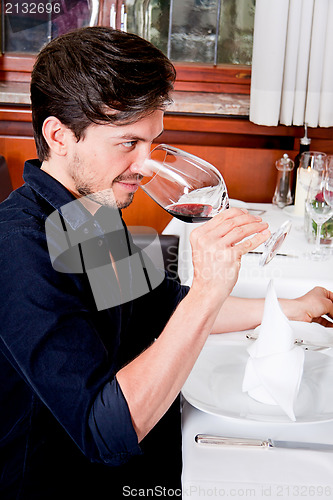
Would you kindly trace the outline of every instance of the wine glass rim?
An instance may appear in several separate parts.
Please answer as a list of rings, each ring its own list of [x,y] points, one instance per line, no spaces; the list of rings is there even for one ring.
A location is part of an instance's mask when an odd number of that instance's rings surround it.
[[[206,166],[216,174],[218,178],[224,182],[223,176],[219,170],[213,165],[209,162],[193,154],[179,148],[163,143],[162,143],[155,146],[150,152],[146,159],[148,159],[153,153],[155,151],[159,149],[163,150],[168,151],[176,155],[183,156],[187,158],[196,162],[204,167]]]
[[[327,154],[323,152],[317,151],[306,151],[301,154],[301,160],[300,160],[302,163],[302,158],[313,158],[315,162],[317,160],[321,160],[323,161],[322,168],[324,168],[324,166],[327,160]]]
[[[309,170],[307,169],[315,170],[321,172],[325,170],[327,162],[327,154],[323,152],[317,151],[306,151],[302,153],[299,166],[303,170]],[[305,164],[303,163],[305,160]]]
[[[323,152],[317,151],[304,151],[302,154],[302,156],[311,156],[309,155],[318,156],[322,156],[323,158],[327,157],[327,154]]]
[[[333,154],[327,154],[325,160],[325,167],[327,171],[332,171],[333,169]]]

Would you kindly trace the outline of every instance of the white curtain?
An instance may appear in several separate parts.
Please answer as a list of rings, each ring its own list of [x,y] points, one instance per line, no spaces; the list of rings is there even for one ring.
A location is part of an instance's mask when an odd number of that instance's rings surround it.
[[[280,123],[286,125],[302,125],[306,123],[311,127],[333,127],[333,0],[257,0],[255,16],[250,105],[250,121],[260,125],[275,126]]]

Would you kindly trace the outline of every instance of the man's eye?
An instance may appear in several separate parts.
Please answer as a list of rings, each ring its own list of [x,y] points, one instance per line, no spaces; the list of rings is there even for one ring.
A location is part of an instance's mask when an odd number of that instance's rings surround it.
[[[130,148],[129,149],[134,147],[136,143],[136,141],[129,141],[121,144],[126,148]]]

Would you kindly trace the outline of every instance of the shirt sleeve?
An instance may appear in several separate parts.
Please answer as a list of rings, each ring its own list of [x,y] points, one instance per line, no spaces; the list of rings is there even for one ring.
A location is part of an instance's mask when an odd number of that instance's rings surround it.
[[[132,305],[132,313],[129,320],[126,337],[122,340],[125,347],[120,346],[119,358],[121,359],[123,352],[123,360],[119,364],[124,364],[133,359],[159,335],[179,303],[189,291],[189,287],[181,286],[176,280],[169,278],[167,274],[161,285],[146,295],[135,300]],[[119,405],[123,398],[116,398],[115,394],[122,394],[121,389],[116,379],[106,384],[95,401],[89,419],[89,425],[102,456],[107,463],[110,458],[114,461],[111,451],[119,437],[126,434],[126,418],[119,424],[125,427],[114,427],[111,417],[115,404]],[[137,451],[136,433],[135,438],[128,435],[127,444],[133,442],[133,452]],[[128,410],[127,406],[119,408],[119,415],[124,410],[126,414]]]
[[[1,266],[0,285],[2,300],[0,305],[1,349],[31,389],[47,407],[86,456],[92,461],[117,465],[128,460],[129,456],[141,453],[126,401],[115,378],[116,364],[98,333],[94,314],[94,301],[87,278],[83,274],[71,275],[55,271],[52,267],[48,254],[44,231],[31,228],[28,223],[26,228],[0,238],[0,262]],[[115,308],[114,324],[108,323],[110,342],[117,342],[112,328],[117,329],[117,308]]]
[[[99,450],[101,457],[105,464],[115,465],[119,465],[127,461],[129,457],[141,453],[136,433],[132,426],[128,426],[129,410],[126,402],[116,378],[111,381],[106,383],[95,400],[89,416],[89,426],[95,442]],[[115,412],[119,418],[115,419],[113,418]],[[113,450],[120,450],[116,454]]]

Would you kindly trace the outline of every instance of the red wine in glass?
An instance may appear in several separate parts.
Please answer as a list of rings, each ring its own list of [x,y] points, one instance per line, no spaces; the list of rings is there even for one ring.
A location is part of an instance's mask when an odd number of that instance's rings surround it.
[[[203,222],[212,218],[211,213],[213,209],[212,205],[201,203],[175,203],[165,207],[165,210],[173,216],[185,222],[189,222],[194,223],[199,222]]]
[[[179,149],[165,144],[161,144],[153,149],[141,166],[141,173],[143,177],[140,187],[157,203],[171,215],[185,222],[204,222],[228,207],[228,198],[227,189],[222,175],[215,167],[204,160]]]

